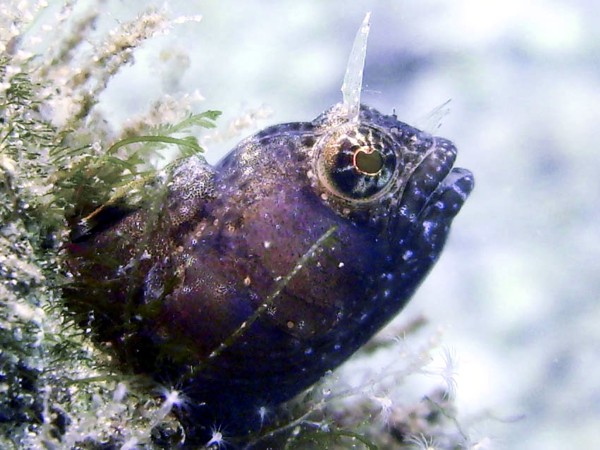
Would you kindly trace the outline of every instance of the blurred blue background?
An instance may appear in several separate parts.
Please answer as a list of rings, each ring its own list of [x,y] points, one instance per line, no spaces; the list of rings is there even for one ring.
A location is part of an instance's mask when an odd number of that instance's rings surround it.
[[[167,35],[151,41],[136,54],[136,64],[120,72],[111,83],[100,104],[116,127],[146,108],[161,92],[176,95],[198,90],[205,99],[196,108],[224,110],[221,126],[252,111],[260,116],[272,113],[225,142],[207,141],[208,157],[213,162],[244,136],[271,123],[311,120],[341,98],[340,88],[354,35],[366,11],[372,13],[362,101],[388,114],[395,112],[401,120],[412,124],[449,99],[451,110],[436,133],[453,140],[459,148],[458,165],[474,171],[477,187],[456,221],[446,252],[399,320],[425,314],[433,326],[443,328],[443,343],[453,349],[459,361],[458,394],[459,416],[492,415],[480,433],[490,437],[493,449],[539,449],[594,448],[600,436],[600,310],[597,305],[600,281],[600,163],[597,133],[600,122],[600,4],[591,0],[518,0],[320,1],[262,0],[172,1],[167,4],[173,15],[203,15],[202,22],[177,26]],[[109,27],[140,10],[137,3],[109,2],[105,19]]]

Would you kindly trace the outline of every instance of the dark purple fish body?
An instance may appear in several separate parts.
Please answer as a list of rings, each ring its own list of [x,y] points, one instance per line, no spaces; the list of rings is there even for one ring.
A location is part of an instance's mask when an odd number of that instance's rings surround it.
[[[428,134],[362,105],[358,122],[346,121],[341,104],[335,106],[311,122],[272,126],[243,141],[214,168],[197,155],[180,163],[169,174],[160,208],[105,208],[86,221],[84,231],[74,232],[68,263],[74,275],[74,284],[66,291],[69,303],[76,312],[93,313],[96,339],[110,343],[121,360],[136,372],[146,373],[159,381],[180,380],[195,405],[193,414],[200,428],[222,423],[258,421],[260,407],[271,408],[308,388],[328,371],[338,367],[402,309],[440,255],[452,221],[474,186],[471,172],[453,167],[457,152],[451,141]]]

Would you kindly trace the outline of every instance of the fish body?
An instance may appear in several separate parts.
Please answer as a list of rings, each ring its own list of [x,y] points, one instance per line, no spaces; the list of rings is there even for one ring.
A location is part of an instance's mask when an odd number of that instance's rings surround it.
[[[335,105],[312,121],[274,125],[242,141],[214,168],[197,155],[179,163],[166,176],[166,183],[153,205],[145,208],[120,206],[99,211],[73,238],[67,260],[75,280],[66,292],[72,309],[92,315],[96,339],[110,344],[123,362],[137,372],[148,374],[159,381],[180,379],[197,406],[194,413],[207,427],[218,421],[233,423],[258,417],[258,411],[288,400],[340,365],[402,309],[440,255],[453,220],[474,186],[470,171],[453,167],[457,152],[452,142],[419,130],[363,105],[357,120],[348,121],[342,105]]]

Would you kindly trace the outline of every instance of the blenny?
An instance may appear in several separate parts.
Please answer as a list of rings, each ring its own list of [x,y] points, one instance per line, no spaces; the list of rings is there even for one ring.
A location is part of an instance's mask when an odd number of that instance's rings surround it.
[[[215,423],[248,423],[258,420],[259,411],[292,398],[346,360],[402,309],[440,255],[453,220],[474,186],[472,173],[453,166],[458,152],[449,140],[429,134],[359,103],[368,23],[368,16],[357,35],[343,89],[344,100],[311,121],[273,125],[242,141],[214,168],[198,155],[179,163],[167,173],[161,208],[129,208],[124,205],[101,208],[91,217],[82,220],[73,234],[67,262],[75,281],[66,291],[69,304],[76,310],[92,313],[96,340],[111,343],[118,357],[136,372],[148,374],[159,381],[180,380],[194,404],[193,418],[199,429],[206,429]]]

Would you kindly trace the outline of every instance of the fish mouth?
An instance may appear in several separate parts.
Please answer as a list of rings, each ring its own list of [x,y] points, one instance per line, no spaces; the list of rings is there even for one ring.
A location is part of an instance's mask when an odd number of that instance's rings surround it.
[[[474,187],[474,178],[472,173],[466,169],[454,167],[457,154],[457,149],[450,140],[434,136],[432,145],[410,175],[405,185],[399,201],[396,206],[397,222],[393,232],[403,234],[416,224],[426,221],[431,221],[448,229],[453,219],[458,213]]]

